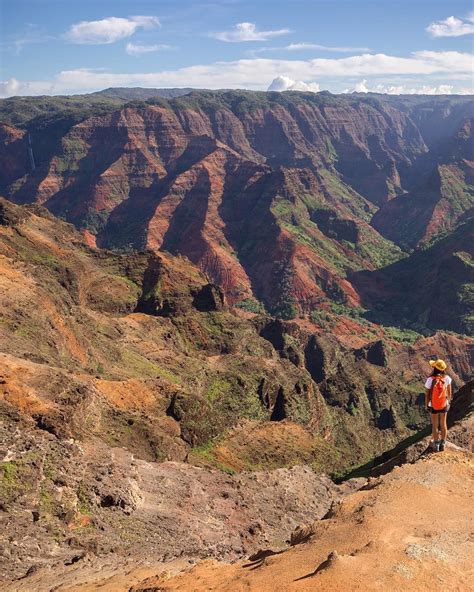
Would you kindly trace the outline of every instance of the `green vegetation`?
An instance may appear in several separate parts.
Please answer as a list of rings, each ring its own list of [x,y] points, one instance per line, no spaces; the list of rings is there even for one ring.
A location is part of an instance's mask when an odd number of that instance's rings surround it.
[[[312,310],[310,313],[310,318],[312,322],[321,327],[325,329],[330,329],[334,327],[336,323],[334,317],[328,312],[325,310],[319,309],[317,310]]]
[[[86,214],[83,218],[81,224],[82,228],[89,230],[94,235],[98,234],[105,226],[111,211],[106,210],[102,210],[98,211],[90,208],[88,209]]]
[[[161,377],[175,384],[181,384],[181,378],[170,371],[149,360],[149,359],[134,351],[124,349],[121,354],[123,369],[125,375],[128,375],[141,378],[152,378]]]
[[[339,471],[332,474],[332,478],[338,483],[354,478],[369,477],[372,469],[379,465],[384,463],[395,457],[407,447],[420,441],[429,435],[431,429],[430,427],[426,427],[398,443],[395,447],[370,460],[369,462],[363,464],[352,468],[348,471]]]
[[[39,506],[42,511],[48,513],[48,514],[53,513],[54,509],[54,502],[50,493],[47,488],[47,484],[43,482],[40,486],[39,495]]]
[[[326,145],[328,158],[330,162],[335,163],[333,162],[337,162],[338,158],[338,154],[331,141],[328,137],[325,141]]]
[[[55,162],[55,167],[57,172],[64,175],[67,177],[71,176],[71,173],[75,173],[79,171],[80,167],[80,161],[87,156],[87,148],[85,144],[77,138],[66,135],[62,140],[62,150],[60,156],[56,157]]]
[[[89,95],[62,96],[14,97],[0,100],[0,122],[19,127],[36,127],[47,122],[53,122],[59,118],[68,119],[75,123],[91,116],[104,114],[116,109],[124,104],[125,100],[115,97],[87,94]]]
[[[459,251],[452,254],[457,257],[466,265],[470,267],[474,267],[474,260],[472,256],[468,253],[463,251]]]
[[[265,309],[264,305],[260,302],[252,298],[247,298],[242,301],[237,303],[235,306],[242,309],[252,313],[261,314],[265,314]]]
[[[367,236],[365,230],[361,228],[361,234],[355,250],[362,260],[363,261],[369,261],[376,269],[385,267],[402,259],[407,256],[397,245],[379,235],[375,241],[373,236],[371,237]]]
[[[229,393],[233,386],[231,382],[230,382],[224,378],[216,377],[210,383],[207,387],[205,393],[205,397],[211,404],[217,399],[226,397]]]
[[[36,457],[36,453],[30,453],[18,460],[7,461],[0,463],[0,499],[8,503],[14,501],[27,492],[35,488],[36,480],[35,470],[31,465],[31,461]]]
[[[455,216],[459,216],[474,206],[474,187],[468,184],[460,169],[446,165],[442,165],[438,168],[441,180],[441,190],[444,197],[448,200],[450,209],[453,213],[448,217],[446,217],[446,223],[449,225],[450,220]]]
[[[273,309],[273,313],[277,318],[281,318],[283,320],[290,320],[295,319],[298,315],[299,310],[297,304],[297,300],[292,296],[284,298],[280,298],[277,304]]]
[[[0,464],[0,469],[2,472],[2,481],[5,485],[10,486],[14,485],[17,481],[18,467],[15,462],[9,461]]]
[[[309,464],[313,471],[317,473],[329,473],[335,469],[333,468],[341,465],[341,455],[340,451],[332,445],[328,444],[322,437],[315,437],[315,444],[313,452],[313,457]]]
[[[273,274],[275,277],[277,286],[276,290],[277,298],[275,303],[270,307],[270,313],[279,318],[286,320],[290,320],[296,318],[299,312],[296,299],[293,294],[294,271],[290,264],[284,261],[279,261],[274,264]]]
[[[318,172],[321,177],[330,191],[332,195],[334,195],[340,203],[347,207],[349,211],[361,219],[369,222],[376,207],[370,208],[367,203],[360,194],[359,194],[341,180],[337,172],[333,169],[321,168]]]
[[[78,503],[77,507],[80,513],[86,515],[91,515],[91,505],[86,485],[81,482],[78,486],[76,492]]]
[[[215,440],[210,440],[205,443],[192,449],[190,453],[190,462],[196,462],[199,464],[203,461],[210,466],[230,475],[237,473],[232,467],[218,461],[215,457],[213,452],[216,445]]]
[[[408,345],[412,345],[423,336],[419,333],[409,329],[404,329],[397,327],[383,326],[383,330],[388,338],[403,344]]]
[[[461,285],[458,291],[457,296],[458,301],[466,312],[461,316],[461,322],[467,334],[471,335],[474,334],[474,283],[467,283]]]
[[[363,308],[350,306],[343,303],[337,302],[330,302],[330,310],[335,314],[346,316],[352,318],[359,320],[363,319],[363,317],[367,310]]]

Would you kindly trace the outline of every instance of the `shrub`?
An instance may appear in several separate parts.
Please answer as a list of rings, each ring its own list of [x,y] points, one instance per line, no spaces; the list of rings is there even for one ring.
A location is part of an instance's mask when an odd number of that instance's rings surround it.
[[[236,304],[235,306],[242,309],[252,313],[265,314],[265,309],[262,303],[252,298],[247,298],[242,301]]]

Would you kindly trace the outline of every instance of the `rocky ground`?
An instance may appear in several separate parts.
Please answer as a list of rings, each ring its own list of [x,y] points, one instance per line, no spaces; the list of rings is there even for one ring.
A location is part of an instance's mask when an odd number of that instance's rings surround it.
[[[445,452],[423,458],[414,464],[398,467],[390,474],[374,480],[357,492],[345,498],[339,506],[324,519],[316,522],[310,540],[281,553],[265,553],[231,564],[223,564],[211,560],[201,563],[182,574],[151,577],[131,587],[133,591],[161,592],[175,590],[206,591],[269,590],[354,591],[399,590],[422,591],[441,588],[447,590],[472,590],[474,546],[473,532],[474,516],[471,497],[474,472],[472,454],[449,445]]]
[[[474,515],[470,496],[474,477],[473,453],[450,442],[443,453],[428,453],[425,440],[411,449],[412,461],[395,467],[386,475],[348,482],[341,489],[303,467],[263,474],[240,475],[237,481],[202,470],[185,468],[175,463],[146,467],[146,477],[141,485],[141,499],[135,509],[127,508],[132,515],[130,536],[149,511],[160,521],[147,531],[152,539],[155,530],[162,533],[170,510],[174,525],[179,518],[180,527],[169,547],[176,549],[185,539],[186,531],[191,533],[191,541],[184,543],[183,558],[169,560],[155,552],[111,552],[99,557],[92,551],[79,553],[30,570],[23,578],[3,585],[10,592],[42,591],[91,592],[99,589],[109,592],[155,592],[167,590],[219,591],[224,590],[333,590],[342,592],[410,589],[416,592],[432,589],[433,584],[451,590],[471,590]],[[236,549],[245,559],[223,563],[221,537],[240,529],[240,540],[236,539]],[[452,437],[461,431],[473,447],[472,414],[452,426]],[[210,542],[209,559],[202,559],[207,553],[188,553],[196,542],[200,552]],[[260,534],[272,532],[292,531],[286,540]],[[255,510],[259,512],[250,529],[244,524]],[[25,548],[26,536],[17,542],[15,551]],[[290,503],[287,495],[290,490],[300,492]],[[145,467],[138,463],[136,475],[140,475]],[[263,531],[254,530],[258,521]],[[182,494],[178,503],[174,491]],[[271,516],[270,524],[261,518]],[[295,529],[297,519],[304,519]],[[117,508],[113,520],[117,521]]]
[[[58,441],[54,437],[23,425],[15,433],[15,444],[4,453],[2,493],[5,498],[1,511],[3,547],[1,565],[5,588],[11,592],[60,590],[64,592],[102,590],[118,591],[279,589],[394,590],[407,579],[411,590],[425,590],[423,579],[436,566],[436,579],[450,589],[465,590],[473,551],[472,530],[474,518],[470,496],[474,474],[472,465],[474,390],[472,381],[460,391],[452,415],[449,445],[444,453],[430,453],[427,438],[408,446],[390,460],[366,472],[366,476],[335,485],[327,476],[317,475],[308,467],[232,475],[175,462],[156,463],[137,460],[126,449]],[[61,459],[61,472],[54,473]]]
[[[72,440],[59,442],[55,436],[37,430],[20,422],[1,431],[2,477],[1,487],[2,501],[0,516],[2,525],[0,567],[2,578],[17,578],[61,564],[65,566],[74,564],[90,555],[144,558],[152,556],[154,561],[167,561],[182,556],[193,559],[210,556],[233,560],[267,545],[283,548],[296,526],[315,516],[323,516],[348,487],[336,486],[328,477],[315,474],[309,467],[298,466],[288,469],[232,475],[175,462],[155,463],[137,459],[124,448],[108,448],[99,442],[79,443]]]

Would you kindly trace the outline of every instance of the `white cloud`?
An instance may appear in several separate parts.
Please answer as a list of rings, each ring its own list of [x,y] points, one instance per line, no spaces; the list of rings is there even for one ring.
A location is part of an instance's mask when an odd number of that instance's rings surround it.
[[[22,85],[16,78],[12,78],[5,81],[0,82],[0,96],[12,96],[17,95],[20,91],[21,93]]]
[[[134,44],[130,42],[126,46],[126,53],[133,56],[137,56],[149,53],[160,51],[168,50],[172,49],[172,46],[164,44],[156,44],[150,45]]]
[[[451,84],[456,85],[463,79],[470,80],[472,69],[472,57],[469,53],[423,51],[414,53],[407,57],[400,57],[381,54],[363,54],[340,58],[300,60],[244,59],[233,61],[220,61],[204,65],[195,65],[177,69],[138,73],[116,73],[86,69],[79,69],[60,71],[52,80],[22,83],[21,94],[26,94],[87,92],[113,86],[172,87],[266,89],[276,77],[284,77],[310,84],[316,79],[324,88],[341,89],[348,85],[348,80],[360,78],[378,77],[388,79],[390,84],[397,77],[404,77],[397,83],[403,84],[415,77],[418,84],[437,86],[449,78]],[[432,81],[436,75],[436,84]]]
[[[346,89],[343,93],[350,93],[354,92],[359,93],[372,93],[393,94],[397,95],[402,94],[411,94],[434,95],[444,94],[448,95],[453,94],[461,94],[465,95],[472,94],[472,90],[467,88],[455,89],[453,85],[449,85],[441,84],[436,86],[426,85],[416,87],[405,85],[391,85],[377,84],[370,88],[367,79],[365,79],[355,84],[353,89]]]
[[[266,48],[269,49],[282,49],[290,51],[310,50],[311,49],[338,52],[354,52],[358,51],[363,52],[369,52],[371,48],[363,47],[338,47],[326,46],[317,44],[309,43],[293,43],[281,48]]]
[[[111,17],[95,21],[82,21],[72,25],[68,31],[63,35],[64,39],[77,44],[110,44],[131,36],[140,28],[147,29],[151,29],[160,25],[159,18],[152,16],[134,16],[127,18],[115,17]]]
[[[138,74],[112,74],[87,70],[77,70],[62,72],[58,75],[58,82],[64,86],[64,82],[73,83],[77,72],[80,80],[87,85],[100,87],[103,81],[116,79],[123,82],[129,80],[128,84],[132,84],[136,81],[149,81],[150,85],[173,86],[191,86],[213,88],[234,88],[238,87],[255,88],[266,88],[277,76],[287,76],[295,80],[310,81],[324,77],[338,78],[343,77],[386,75],[428,75],[438,73],[446,73],[450,74],[470,72],[472,67],[472,57],[468,54],[457,52],[417,52],[407,59],[381,54],[366,54],[344,58],[332,59],[292,60],[246,59],[234,61],[220,61],[212,64],[189,66],[175,70]]]
[[[474,33],[474,14],[472,13],[464,19],[461,19],[454,16],[450,16],[444,20],[431,23],[426,29],[433,37],[458,37]]]
[[[290,90],[296,91],[319,92],[320,90],[320,85],[314,82],[306,83],[302,81],[296,81],[286,76],[278,76],[272,81],[267,90],[280,92]]]
[[[0,97],[23,96],[29,95],[51,94],[55,94],[55,84],[51,81],[29,81],[25,82],[19,81],[14,78],[4,81],[0,81]]]
[[[366,93],[371,92],[367,86],[367,82],[366,78],[355,85],[355,86],[351,91],[347,89],[345,92],[350,92]]]
[[[229,31],[218,32],[211,34],[211,37],[215,38],[221,41],[230,42],[262,41],[264,41],[274,37],[283,35],[292,32],[288,29],[282,29],[270,31],[259,31],[255,23],[243,22],[235,25],[233,29]]]

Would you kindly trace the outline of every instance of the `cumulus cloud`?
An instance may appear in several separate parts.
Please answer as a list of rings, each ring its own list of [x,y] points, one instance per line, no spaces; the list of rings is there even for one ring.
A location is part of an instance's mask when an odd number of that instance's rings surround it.
[[[255,23],[243,22],[235,25],[232,30],[219,32],[211,34],[212,37],[221,41],[230,42],[262,41],[264,41],[274,37],[283,35],[292,32],[288,29],[283,29],[268,31],[259,31]]]
[[[72,25],[63,37],[68,41],[78,44],[88,44],[92,45],[99,44],[111,44],[123,39],[131,36],[139,29],[151,29],[160,25],[159,19],[154,16],[133,16],[128,18],[112,17],[94,21],[82,21]]]
[[[425,29],[434,37],[458,37],[474,33],[474,13],[470,13],[466,18],[462,19],[452,16],[449,17],[444,20],[433,22]]]
[[[397,95],[402,94],[411,94],[434,95],[444,94],[448,95],[453,94],[471,94],[471,90],[467,88],[455,89],[453,85],[449,85],[441,84],[436,86],[428,85],[419,86],[415,87],[407,85],[389,85],[379,84],[373,85],[371,89],[366,78],[355,84],[354,88],[344,90],[343,93],[350,93],[354,92],[359,93],[372,93],[393,94]]]
[[[13,78],[5,81],[0,82],[0,96],[13,96],[21,92],[22,85],[17,79]]]
[[[112,86],[226,88],[266,89],[276,77],[287,77],[294,81],[303,81],[308,84],[315,80],[331,88],[340,81],[376,77],[393,80],[402,77],[409,80],[416,76],[417,83],[436,86],[449,78],[451,84],[462,79],[470,80],[472,67],[472,57],[469,53],[423,51],[414,53],[407,57],[400,57],[383,54],[363,54],[347,57],[325,59],[321,58],[306,60],[276,60],[259,58],[230,61],[220,61],[204,65],[200,64],[177,69],[138,73],[114,73],[83,68],[59,72],[53,79],[45,82],[37,81],[28,83],[27,94],[86,92]],[[436,75],[436,85],[432,81]],[[399,82],[406,84],[405,80]]]
[[[291,90],[297,91],[320,92],[320,85],[314,82],[306,83],[302,81],[296,81],[286,76],[279,76],[274,78],[267,90],[270,91],[275,91],[279,92]]]
[[[164,44],[154,44],[152,45],[134,44],[130,42],[126,46],[126,53],[133,56],[139,56],[144,54],[172,49],[172,46]]]
[[[25,81],[27,82],[20,81],[14,78],[4,81],[0,81],[0,97],[23,96],[28,95],[51,94],[55,93],[55,84],[51,81]]]

